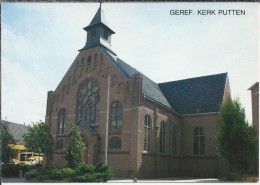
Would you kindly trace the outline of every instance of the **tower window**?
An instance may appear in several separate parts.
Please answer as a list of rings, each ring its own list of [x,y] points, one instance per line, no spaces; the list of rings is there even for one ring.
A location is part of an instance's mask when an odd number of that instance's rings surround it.
[[[104,31],[104,39],[107,40],[108,40],[108,37],[109,35],[107,31]]]
[[[90,34],[91,38],[95,37],[96,35],[96,29],[92,29],[94,30],[91,30]]]

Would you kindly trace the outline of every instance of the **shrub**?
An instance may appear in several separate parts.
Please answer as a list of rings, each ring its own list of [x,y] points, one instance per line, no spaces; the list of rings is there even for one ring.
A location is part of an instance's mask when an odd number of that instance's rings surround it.
[[[41,170],[37,169],[33,169],[25,173],[25,177],[28,178],[36,178],[41,172]]]
[[[25,176],[27,178],[36,178],[40,181],[47,180],[54,180],[72,182],[105,182],[111,179],[112,177],[112,169],[102,163],[100,163],[95,166],[91,165],[79,165],[75,170],[71,168],[56,168],[48,170],[36,169],[34,169],[26,173]]]
[[[77,171],[71,168],[64,168],[60,170],[62,171],[62,177],[64,181],[69,181],[67,182],[71,181],[72,181],[72,180],[75,176],[76,172]]]
[[[53,170],[52,168],[49,172],[49,179],[52,180],[62,180],[63,178],[62,169],[54,168]]]
[[[5,177],[18,177],[19,175],[19,170],[21,169],[20,165],[10,164],[2,164],[2,175]]]
[[[83,174],[90,173],[94,173],[95,171],[95,166],[91,165],[86,165],[82,164],[78,166],[76,170],[77,172],[77,174],[82,175]]]

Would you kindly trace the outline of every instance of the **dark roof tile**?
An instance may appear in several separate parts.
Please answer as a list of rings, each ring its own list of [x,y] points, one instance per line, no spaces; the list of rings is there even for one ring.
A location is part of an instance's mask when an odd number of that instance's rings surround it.
[[[218,112],[223,99],[224,91],[227,78],[227,73],[222,73],[224,74],[220,74],[200,77],[182,80],[163,83],[160,83],[159,86],[167,99],[170,103],[174,107],[176,111],[182,114],[192,114],[199,113],[214,112]]]

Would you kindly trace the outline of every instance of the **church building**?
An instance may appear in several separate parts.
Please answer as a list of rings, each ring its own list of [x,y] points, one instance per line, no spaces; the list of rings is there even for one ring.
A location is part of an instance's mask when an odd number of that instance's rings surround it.
[[[229,82],[227,73],[217,74],[206,76],[162,83],[156,83],[118,57],[111,45],[112,35],[116,33],[110,28],[101,5],[89,25],[84,28],[87,33],[86,45],[81,49],[55,90],[48,92],[46,116],[45,122],[50,127],[55,143],[53,165],[62,167],[66,165],[65,158],[69,132],[70,124],[77,124],[85,145],[84,163],[89,164],[96,164],[101,161],[105,161],[107,152],[107,163],[113,170],[115,177],[156,177],[179,176],[210,177],[219,177],[224,174],[227,169],[225,163],[217,156],[215,147],[216,141],[216,132],[218,127],[220,107],[225,100],[230,94]]]

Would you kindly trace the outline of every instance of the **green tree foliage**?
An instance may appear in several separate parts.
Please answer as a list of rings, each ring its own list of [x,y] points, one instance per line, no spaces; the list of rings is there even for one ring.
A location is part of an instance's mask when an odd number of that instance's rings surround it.
[[[70,127],[70,131],[71,131],[69,139],[69,144],[67,148],[66,160],[67,162],[68,167],[74,168],[79,165],[82,164],[83,164],[84,159],[83,158],[84,151],[85,147],[76,124],[72,123]]]
[[[220,117],[220,123],[219,128],[217,134],[217,152],[220,157],[227,161],[230,166],[232,172],[242,172],[248,170],[249,167],[258,160],[258,146],[256,138],[256,132],[253,127],[248,124],[246,120],[244,108],[243,109],[238,99],[233,100],[230,98],[228,98],[221,108]]]
[[[53,138],[50,131],[49,127],[44,122],[40,121],[40,122],[33,123],[33,124],[29,126],[28,131],[23,137],[24,137],[24,141],[26,146],[28,149],[28,150],[40,153],[43,153],[46,157],[47,165],[48,168],[53,158],[53,151],[54,143]]]
[[[4,163],[9,163],[10,160],[13,155],[13,153],[14,153],[12,149],[9,145],[10,144],[15,144],[15,141],[13,137],[10,133],[9,131],[8,124],[2,123],[1,124],[1,141],[0,146],[1,146],[0,150],[1,156],[1,161]]]

